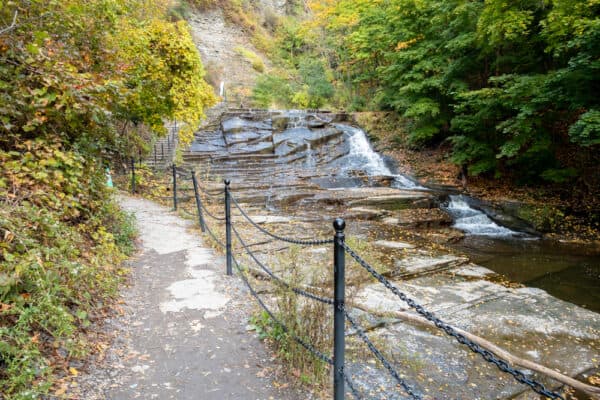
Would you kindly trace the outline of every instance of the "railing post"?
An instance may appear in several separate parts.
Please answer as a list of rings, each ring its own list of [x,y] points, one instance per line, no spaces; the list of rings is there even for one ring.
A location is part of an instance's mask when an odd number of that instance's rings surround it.
[[[138,150],[139,162],[139,168],[143,167],[142,166],[142,150],[140,149]]]
[[[174,210],[177,210],[177,182],[176,169],[176,165],[172,163],[173,186],[173,200]]]
[[[345,400],[345,392],[343,372],[345,361],[345,316],[344,312],[345,294],[345,250],[343,246],[345,239],[344,228],[345,230],[345,220],[338,218],[333,222],[333,226],[336,232],[334,236],[334,351],[333,355],[334,369],[334,400]]]
[[[156,170],[157,166],[157,151],[156,142],[154,145],[154,167]]]
[[[161,161],[164,162],[165,160],[165,159],[164,142],[161,142]]]
[[[225,195],[225,211],[226,233],[226,271],[227,275],[232,275],[232,252],[231,229],[231,210],[230,187],[230,180],[226,179],[224,181],[225,187],[224,191]]]
[[[202,232],[205,232],[205,223],[203,217],[201,200],[199,194],[197,181],[194,170],[191,171],[191,172],[194,191],[197,208],[198,215],[200,227]]]
[[[136,192],[136,188],[135,169],[135,161],[133,157],[132,156],[130,161],[131,163],[131,189],[132,193],[135,193]]]

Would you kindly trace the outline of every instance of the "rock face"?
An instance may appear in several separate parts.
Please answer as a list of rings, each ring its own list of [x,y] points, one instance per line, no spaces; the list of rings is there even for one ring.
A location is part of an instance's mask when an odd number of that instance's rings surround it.
[[[202,13],[192,13],[188,20],[195,43],[201,55],[204,66],[208,73],[208,80],[214,85],[218,95],[218,89],[220,82],[224,82],[227,99],[231,104],[238,106],[251,91],[259,73],[253,69],[252,64],[234,49],[242,47],[249,50],[261,57],[259,51],[249,42],[248,35],[243,32],[241,27],[226,22],[221,9],[216,8]],[[271,63],[264,57],[263,62],[268,68]]]
[[[448,227],[452,221],[448,213],[438,207],[439,197],[432,191],[420,188],[388,168],[383,160],[375,156],[354,126],[342,122],[345,116],[330,113],[256,112],[239,111],[224,115],[217,128],[198,133],[198,139],[184,156],[186,162],[216,178],[230,178],[234,198],[267,229],[281,236],[306,240],[332,238],[331,221],[340,216],[347,219],[347,243],[402,292],[450,324],[480,336],[519,356],[574,376],[597,365],[600,352],[600,315],[557,299],[538,289],[523,288],[451,251],[438,244],[463,234]],[[384,314],[388,312],[415,312],[409,306],[374,278],[346,254],[347,292],[351,299],[346,305],[376,345],[412,387],[426,399],[511,399],[531,393],[528,389],[435,327],[399,320]],[[282,277],[289,277],[291,270],[296,271],[314,291],[331,297],[332,250],[330,245],[305,249],[265,237],[238,215],[234,215],[234,224],[245,239],[251,239],[258,259]],[[353,328],[348,326],[347,371],[362,394],[385,393],[386,400],[408,398],[387,371],[364,346]],[[539,374],[526,371],[526,376],[538,380],[556,390],[560,385]]]

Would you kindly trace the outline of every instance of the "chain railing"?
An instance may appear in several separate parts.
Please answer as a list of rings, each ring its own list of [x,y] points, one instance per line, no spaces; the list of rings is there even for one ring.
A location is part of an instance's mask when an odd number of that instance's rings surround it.
[[[528,386],[537,393],[552,399],[564,399],[560,394],[550,391],[542,384],[532,379],[528,378],[522,371],[512,368],[509,363],[496,356],[491,352],[483,348],[460,333],[455,330],[452,326],[441,320],[432,313],[402,292],[381,274],[379,273],[353,250],[344,243],[343,245],[345,250],[359,265],[365,269],[391,292],[425,318],[443,331],[448,335],[454,338],[460,343],[467,346],[473,352],[480,355],[488,362],[492,363],[502,371],[511,375],[518,381]]]
[[[355,399],[361,399],[362,396],[345,368],[345,353],[346,321],[371,352],[410,398],[419,400],[423,399],[423,395],[409,384],[368,337],[364,330],[345,305],[345,254],[349,255],[356,263],[367,271],[387,289],[419,314],[438,328],[474,353],[537,393],[551,399],[565,399],[560,393],[548,389],[541,383],[526,376],[524,372],[514,368],[506,361],[469,339],[447,323],[443,321],[401,291],[367,262],[355,251],[345,243],[345,221],[337,218],[333,224],[335,231],[333,239],[305,240],[281,236],[264,228],[251,218],[231,192],[230,181],[225,180],[224,190],[208,191],[199,185],[194,171],[182,169],[172,165],[173,207],[177,211],[177,177],[184,178],[189,177],[193,186],[198,222],[203,232],[207,233],[215,243],[225,250],[227,263],[227,274],[231,276],[233,265],[253,297],[275,323],[295,341],[315,357],[333,367],[333,400],[344,400],[346,385]],[[262,233],[275,240],[302,246],[316,246],[333,244],[334,261],[333,270],[334,293],[333,299],[304,289],[292,286],[275,273],[256,256],[233,223],[232,214],[232,204],[245,221]],[[234,254],[232,243],[234,237],[241,248],[254,263],[276,284],[300,296],[329,305],[333,307],[334,326],[333,357],[328,356],[292,331],[269,309],[252,286],[246,274],[246,270],[241,266]],[[217,216],[206,207],[201,195],[214,199],[222,198],[224,203],[224,216]],[[225,222],[225,243],[211,230],[205,216],[218,223]],[[132,160],[132,190],[135,191],[135,168]]]

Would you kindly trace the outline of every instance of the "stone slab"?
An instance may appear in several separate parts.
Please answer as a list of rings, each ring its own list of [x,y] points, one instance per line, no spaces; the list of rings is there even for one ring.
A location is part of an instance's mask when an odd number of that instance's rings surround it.
[[[442,270],[466,262],[467,258],[450,255],[433,256],[425,255],[417,255],[404,258],[396,261],[395,264],[397,270],[396,275],[399,276],[410,276]]]
[[[415,248],[415,246],[411,244],[403,242],[393,241],[379,240],[372,243],[375,245],[381,247],[389,248],[394,249],[411,249]]]

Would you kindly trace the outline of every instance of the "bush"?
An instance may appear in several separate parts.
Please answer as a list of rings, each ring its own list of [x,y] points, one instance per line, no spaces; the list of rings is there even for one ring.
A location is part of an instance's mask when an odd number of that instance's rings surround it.
[[[119,266],[125,256],[133,251],[135,231],[132,216],[122,213],[110,198],[110,191],[106,188],[104,170],[85,160],[81,155],[58,144],[37,140],[16,148],[22,151],[0,152],[0,159],[5,166],[0,177],[0,330],[0,392],[8,398],[37,398],[50,390],[55,372],[67,369],[66,364],[69,359],[84,357],[88,350],[82,329],[105,312],[109,299],[117,293],[118,286],[125,271]]]

